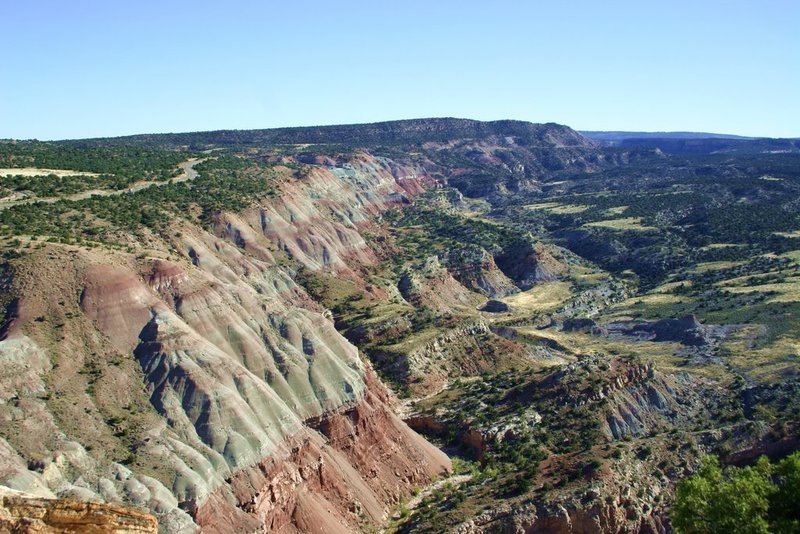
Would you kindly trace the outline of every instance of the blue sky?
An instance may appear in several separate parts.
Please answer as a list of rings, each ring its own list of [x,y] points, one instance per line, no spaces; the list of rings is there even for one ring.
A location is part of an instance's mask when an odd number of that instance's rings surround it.
[[[0,138],[73,138],[159,132],[348,123],[435,116],[452,116],[489,120],[506,118],[563,123],[578,129],[666,131],[685,130],[768,136],[800,136],[800,1],[644,1],[402,1],[189,1],[0,0]]]

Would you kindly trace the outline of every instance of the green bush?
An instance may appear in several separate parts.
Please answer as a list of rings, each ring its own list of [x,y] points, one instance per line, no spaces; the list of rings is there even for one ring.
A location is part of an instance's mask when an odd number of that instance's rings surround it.
[[[672,510],[671,519],[676,533],[691,534],[742,533],[752,534],[776,532],[787,533],[800,531],[800,453],[795,453],[774,466],[764,456],[753,466],[741,468],[733,467],[722,468],[717,458],[713,456],[704,457],[699,473],[678,483],[675,503]]]

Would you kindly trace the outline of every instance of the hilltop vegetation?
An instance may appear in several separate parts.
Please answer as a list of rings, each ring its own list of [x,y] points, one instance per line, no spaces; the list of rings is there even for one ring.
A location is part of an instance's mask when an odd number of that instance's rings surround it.
[[[234,156],[220,155],[196,165],[199,177],[191,183],[169,184],[114,196],[98,196],[76,201],[63,200],[14,205],[0,211],[0,235],[9,238],[21,236],[50,239],[65,243],[84,242],[125,243],[125,236],[144,230],[164,232],[174,218],[186,219],[201,224],[208,224],[214,214],[224,211],[238,211],[271,194],[276,173],[269,166]],[[175,160],[178,156],[165,156],[161,162],[166,167],[153,167],[150,172],[165,176],[177,175],[174,168],[182,159]],[[151,174],[136,175],[129,167],[133,181],[138,181]]]
[[[179,163],[187,158],[187,151],[157,149],[137,148],[125,146],[113,147],[93,147],[77,142],[65,143],[30,141],[16,141],[12,142],[0,142],[0,168],[23,168],[28,167],[52,169],[65,169],[119,177],[132,181],[148,179],[165,180],[174,175],[175,169]]]

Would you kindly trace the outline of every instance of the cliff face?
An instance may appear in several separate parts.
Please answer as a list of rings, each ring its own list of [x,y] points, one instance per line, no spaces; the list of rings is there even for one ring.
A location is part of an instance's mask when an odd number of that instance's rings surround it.
[[[151,509],[166,531],[312,530],[326,524],[347,532],[381,521],[389,505],[450,466],[448,459],[393,415],[390,397],[352,345],[336,331],[326,311],[293,282],[292,260],[310,269],[324,269],[360,283],[358,268],[375,262],[375,255],[359,233],[379,211],[421,190],[423,178],[408,178],[414,171],[361,155],[346,169],[315,169],[300,179],[286,178],[275,200],[240,214],[218,214],[210,231],[186,224],[175,227],[167,240],[153,240],[138,254],[52,244],[34,251],[16,266],[13,281],[17,301],[0,348],[4,378],[2,382],[0,480],[6,485],[40,495],[131,503]]]
[[[388,397],[371,372],[366,377],[369,392],[362,401],[307,422],[311,430],[295,436],[287,442],[280,452],[257,464],[236,474],[230,482],[231,493],[226,495],[224,490],[215,493],[197,510],[196,517],[204,532],[229,532],[248,525],[271,532],[348,532],[361,525],[374,524],[383,520],[387,512],[387,506],[397,504],[410,488],[426,482],[435,474],[443,472],[450,462],[434,447],[402,423],[387,406]]]

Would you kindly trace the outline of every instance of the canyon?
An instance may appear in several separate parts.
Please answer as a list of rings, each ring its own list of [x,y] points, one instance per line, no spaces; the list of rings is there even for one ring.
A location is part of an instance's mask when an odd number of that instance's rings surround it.
[[[794,155],[728,155],[725,161],[697,159],[637,143],[609,147],[558,124],[428,119],[351,126],[152,135],[0,147],[0,168],[33,167],[66,151],[97,150],[121,158],[134,149],[181,160],[178,166],[154,163],[162,178],[137,175],[131,187],[46,196],[27,190],[25,200],[2,204],[4,322],[0,334],[0,488],[4,488],[0,526],[27,518],[65,529],[61,516],[94,517],[101,532],[213,532],[587,532],[669,532],[669,506],[676,480],[693,473],[704,453],[724,454],[737,462],[763,451],[790,452],[797,441],[796,295],[798,206],[800,167]],[[744,242],[720,226],[716,213],[746,205],[784,210],[780,228],[754,223]],[[431,487],[409,512],[404,504],[426,487]],[[73,172],[95,173],[90,159]]]

